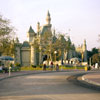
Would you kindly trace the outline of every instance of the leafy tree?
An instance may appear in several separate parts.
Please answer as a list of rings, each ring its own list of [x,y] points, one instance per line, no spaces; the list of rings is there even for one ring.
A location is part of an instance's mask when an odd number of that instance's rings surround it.
[[[61,59],[64,55],[64,52],[68,51],[74,47],[71,43],[70,38],[67,38],[68,40],[65,39],[64,35],[60,34],[59,33],[57,38],[57,36],[52,34],[52,32],[47,30],[48,31],[46,31],[42,34],[39,36],[42,38],[36,38],[33,45],[35,46],[36,49],[37,47],[37,52],[41,52],[43,57],[45,57],[45,60],[50,61],[48,60],[53,60],[54,62],[55,58],[55,53],[53,52],[57,51],[56,57],[56,61],[57,60]]]
[[[47,59],[48,61],[52,59],[51,57],[52,49],[52,32],[50,31],[45,31],[41,36],[41,41],[40,39],[41,43],[40,42],[41,46],[41,51],[43,55],[47,55]]]
[[[100,62],[100,55],[98,54],[94,54],[92,57],[92,62],[93,64],[98,63]]]
[[[89,58],[93,58],[92,59],[93,62],[91,63],[95,63],[97,60],[95,59],[98,59],[97,55],[99,55],[99,49],[95,48],[91,48],[93,49],[91,51],[87,51],[87,55],[88,61],[89,63]]]
[[[92,50],[91,51],[87,51],[87,54],[88,58],[92,57],[93,55],[98,53],[98,49],[96,48],[92,48]]]
[[[72,47],[71,49],[72,45],[69,37],[68,40],[66,40],[64,35],[60,34],[59,35],[56,41],[53,45],[54,45],[54,50],[58,52],[57,59],[62,59],[64,55],[65,52],[67,52],[72,49]]]
[[[15,28],[10,25],[10,21],[8,19],[4,19],[1,15],[0,17],[0,55],[12,55],[14,52],[14,43],[13,39],[15,34],[14,29]]]
[[[98,53],[98,49],[97,48],[93,48],[92,50],[92,54],[94,54]]]
[[[43,49],[48,56],[49,54],[50,60],[55,60],[55,56],[54,52],[57,51],[56,57],[58,58],[56,58],[57,60],[62,59],[63,55],[64,57],[64,52],[67,52],[74,47],[73,46],[71,43],[70,38],[66,38],[68,39],[66,41],[65,36],[60,33],[59,33],[57,38],[55,34],[53,35],[52,33],[48,32],[46,32],[43,37],[43,41],[41,41],[45,44],[44,45]]]

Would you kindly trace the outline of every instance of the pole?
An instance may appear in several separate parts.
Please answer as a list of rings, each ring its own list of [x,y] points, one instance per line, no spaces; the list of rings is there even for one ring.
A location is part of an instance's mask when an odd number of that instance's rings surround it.
[[[9,76],[11,76],[11,67],[9,67]]]
[[[91,56],[89,59],[90,65],[91,67]]]
[[[55,69],[56,67],[56,57],[57,51],[54,51],[55,57]]]

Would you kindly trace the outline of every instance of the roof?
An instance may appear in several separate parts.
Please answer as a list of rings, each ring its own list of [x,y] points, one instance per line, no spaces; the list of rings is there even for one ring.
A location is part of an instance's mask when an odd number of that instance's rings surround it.
[[[47,29],[47,26],[43,26],[41,29],[41,34],[44,34]]]
[[[48,29],[52,26],[50,25],[52,24],[48,25],[47,24],[43,26],[40,28],[40,32],[42,36],[44,33],[50,31]]]
[[[30,47],[30,46],[29,42],[25,41],[24,41],[22,45],[22,47]]]
[[[53,43],[56,42],[57,38],[54,34],[52,41]]]
[[[66,42],[66,40],[63,35],[60,35],[59,38],[62,43]]]
[[[28,33],[35,33],[31,26],[30,27]]]

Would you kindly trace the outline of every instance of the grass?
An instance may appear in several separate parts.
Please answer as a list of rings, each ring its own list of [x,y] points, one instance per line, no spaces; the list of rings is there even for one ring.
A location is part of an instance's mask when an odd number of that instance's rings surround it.
[[[41,69],[38,65],[36,68],[34,68],[31,66],[23,66],[25,67],[21,67],[21,71],[28,71],[39,70],[43,70],[43,66]],[[60,71],[61,69],[66,70],[68,70],[71,69],[69,70],[74,69],[84,69],[84,67],[75,66],[71,67],[59,66]],[[46,68],[46,70],[52,70],[50,68]]]
[[[84,67],[75,66],[71,67],[60,66],[60,69],[66,70],[73,69],[84,69]]]
[[[42,68],[38,67],[34,68],[30,66],[23,66],[25,67],[21,67],[22,72],[23,71],[26,71],[31,70],[29,71],[36,70],[42,70]]]

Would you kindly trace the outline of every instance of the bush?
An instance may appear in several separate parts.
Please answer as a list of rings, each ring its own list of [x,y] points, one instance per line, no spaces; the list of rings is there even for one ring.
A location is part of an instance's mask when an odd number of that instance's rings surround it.
[[[16,67],[21,67],[20,63],[16,63],[15,66]]]
[[[3,70],[0,70],[0,73],[3,73]]]
[[[20,71],[22,69],[19,67],[11,67],[11,71],[13,72]]]
[[[31,65],[31,67],[36,68],[36,65]]]
[[[88,70],[91,70],[91,67],[89,65]]]
[[[11,62],[10,65],[10,67],[13,67],[14,66]]]
[[[38,65],[39,68],[42,68],[43,66],[43,64]]]

